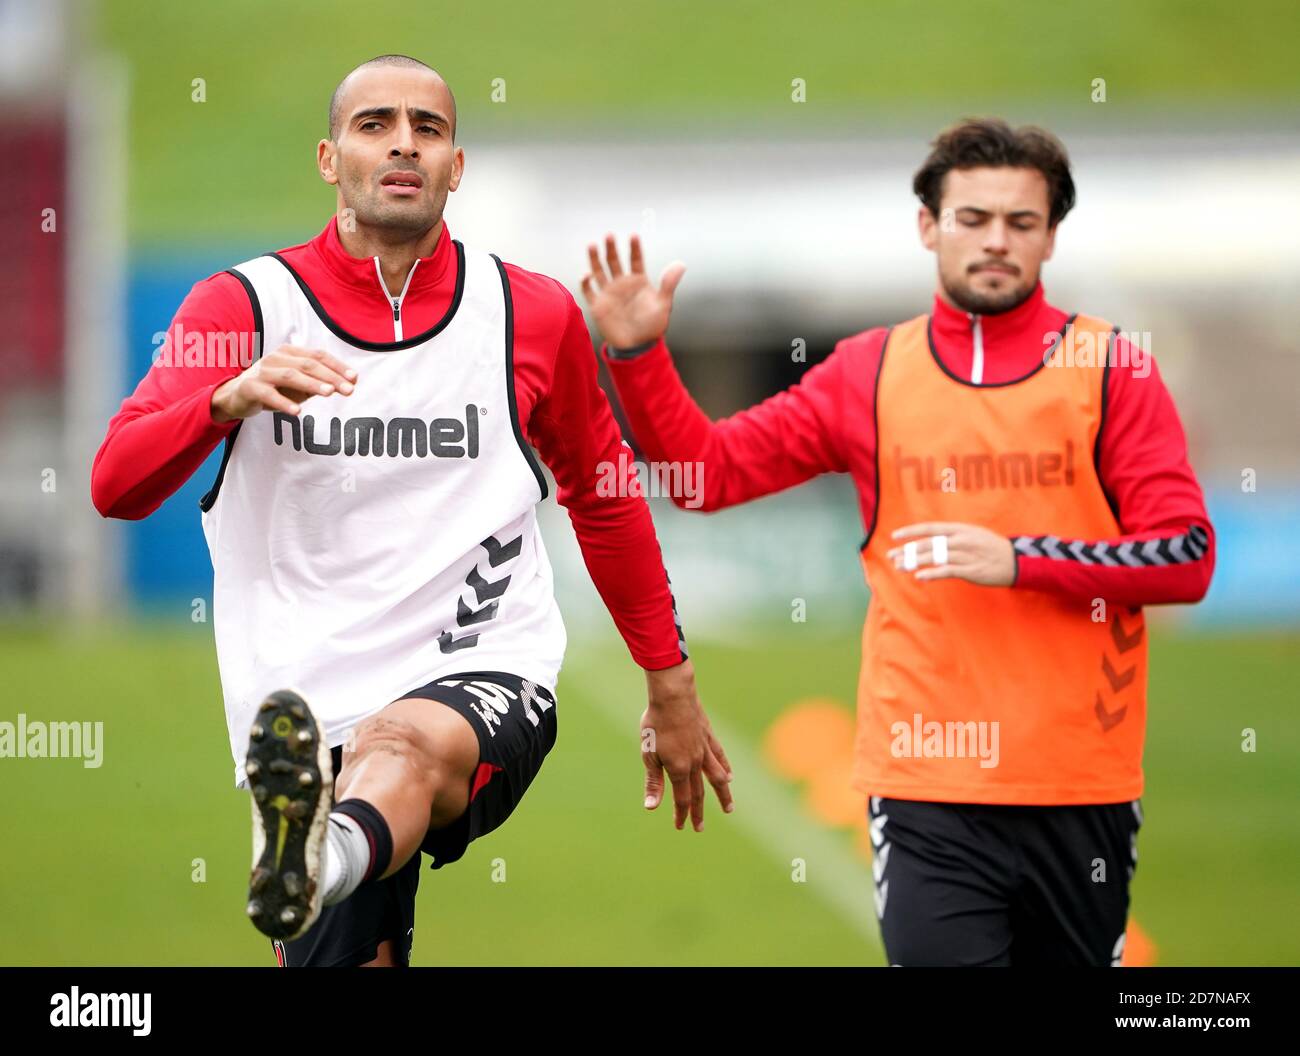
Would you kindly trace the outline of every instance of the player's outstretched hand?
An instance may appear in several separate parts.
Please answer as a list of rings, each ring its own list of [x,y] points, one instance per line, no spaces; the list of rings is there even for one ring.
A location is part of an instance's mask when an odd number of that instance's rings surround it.
[[[609,344],[617,348],[628,348],[658,340],[668,328],[674,292],[685,271],[683,263],[672,263],[664,270],[657,288],[646,275],[641,243],[637,235],[630,236],[630,271],[624,273],[613,234],[605,237],[605,260],[602,264],[597,244],[590,244],[588,250],[590,271],[582,278],[582,289],[601,333]]]
[[[214,391],[210,402],[213,421],[224,422],[251,417],[264,409],[297,415],[302,402],[313,395],[350,394],[357,376],[356,371],[324,351],[283,345],[259,359],[243,372],[225,382]]]
[[[695,831],[702,831],[705,798],[704,779],[709,780],[724,812],[730,813],[734,807],[729,785],[732,779],[731,767],[699,701],[691,662],[687,660],[672,668],[646,672],[649,702],[641,721],[641,748],[645,771],[645,808],[654,810],[663,799],[665,770],[671,783],[674,806],[674,826],[681,830],[689,813]]]

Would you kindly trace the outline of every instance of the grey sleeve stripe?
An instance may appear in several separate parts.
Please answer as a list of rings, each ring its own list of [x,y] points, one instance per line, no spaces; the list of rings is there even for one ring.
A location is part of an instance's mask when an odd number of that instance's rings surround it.
[[[1109,567],[1154,567],[1196,562],[1208,551],[1209,535],[1201,525],[1192,525],[1186,533],[1143,541],[1128,541],[1117,544],[1102,541],[1062,540],[1055,536],[1018,536],[1011,539],[1015,553],[1030,557],[1044,557],[1055,560],[1070,560],[1087,565],[1099,564]]]

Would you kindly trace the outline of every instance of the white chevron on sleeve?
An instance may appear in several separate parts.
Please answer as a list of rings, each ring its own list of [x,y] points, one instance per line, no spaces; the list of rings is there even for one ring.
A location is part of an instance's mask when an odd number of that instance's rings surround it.
[[[1158,548],[1162,540],[1158,539],[1152,539],[1143,544],[1141,548],[1141,554],[1148,561],[1157,565],[1168,565],[1167,560],[1158,552]]]
[[[1136,544],[1132,541],[1121,543],[1117,550],[1118,556],[1124,565],[1131,567],[1142,567],[1142,561],[1133,555],[1133,550]]]

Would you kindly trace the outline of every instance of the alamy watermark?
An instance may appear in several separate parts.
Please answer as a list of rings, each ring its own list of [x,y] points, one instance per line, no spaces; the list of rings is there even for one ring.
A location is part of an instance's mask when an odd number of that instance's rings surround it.
[[[78,986],[72,986],[69,992],[56,992],[51,997],[50,1025],[54,1027],[130,1027],[134,1036],[148,1036],[151,1031],[151,993],[82,993]]]
[[[1123,331],[1101,335],[1088,331],[1078,331],[1073,333],[1069,342],[1062,341],[1060,331],[1049,331],[1043,334],[1043,362],[1046,367],[1095,367],[1105,363],[1110,367],[1131,367],[1135,378],[1146,378],[1151,372],[1151,336],[1149,332]]]
[[[920,713],[914,713],[911,724],[900,720],[891,724],[891,754],[896,758],[978,758],[980,768],[996,768],[999,761],[1000,725],[998,721],[925,721]]]
[[[85,768],[98,768],[102,765],[103,747],[103,722],[73,722],[29,720],[24,713],[19,713],[16,722],[0,721],[0,758],[81,758]]]
[[[615,461],[605,460],[597,464],[596,494],[601,497],[668,497],[689,509],[698,509],[704,504],[703,462],[645,462],[633,460],[624,453]]]
[[[183,325],[179,323],[168,330],[155,332],[152,337],[153,348],[152,363],[156,366],[168,367],[249,368],[260,356],[261,335],[255,331],[186,331]]]

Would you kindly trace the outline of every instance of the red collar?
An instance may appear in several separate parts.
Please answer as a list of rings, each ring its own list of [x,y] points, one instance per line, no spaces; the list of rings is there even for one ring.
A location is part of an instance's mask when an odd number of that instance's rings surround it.
[[[1067,314],[1047,303],[1040,279],[1026,300],[1011,310],[1002,313],[974,316],[947,303],[936,292],[931,312],[931,330],[935,351],[948,371],[963,379],[970,379],[972,371],[974,322],[978,317],[982,339],[984,384],[998,383],[1021,377],[1031,370],[1035,362],[1040,362],[1047,343],[1046,335],[1062,332],[1068,318]]]
[[[370,291],[378,289],[385,294],[378,274],[374,257],[356,258],[348,253],[339,239],[335,217],[331,217],[322,231],[307,246],[332,277],[346,285]],[[455,282],[456,255],[448,227],[444,219],[442,231],[431,255],[418,258],[406,297],[418,300],[432,290],[442,288]]]
[[[1026,300],[1009,311],[978,316],[986,339],[996,340],[1024,334],[1030,330],[1037,319],[1046,312],[1056,311],[1047,305],[1041,279]],[[936,339],[947,338],[969,337],[973,320],[971,314],[951,305],[936,292],[933,303],[932,316]]]

